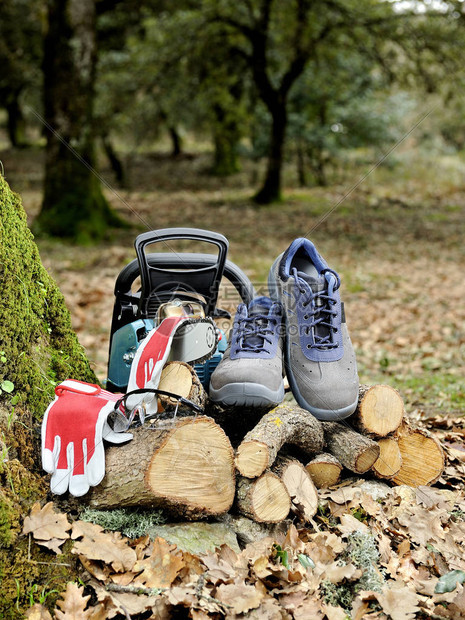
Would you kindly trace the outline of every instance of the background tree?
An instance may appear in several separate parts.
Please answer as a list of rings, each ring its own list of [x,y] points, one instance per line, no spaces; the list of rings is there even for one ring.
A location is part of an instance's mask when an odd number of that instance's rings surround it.
[[[44,42],[43,72],[44,76],[44,114],[47,132],[47,139],[44,190],[42,209],[35,222],[36,229],[55,236],[76,238],[82,241],[102,238],[107,232],[107,227],[121,225],[121,220],[110,207],[103,194],[99,179],[95,174],[96,158],[95,148],[96,130],[94,116],[95,82],[97,57],[96,14],[95,0],[50,0],[48,4],[47,30]]]
[[[26,136],[25,117],[23,107],[23,98],[26,94],[30,98],[39,99],[33,95],[40,89],[41,77],[43,5],[43,0],[4,0],[1,5],[0,34],[0,107],[4,107],[7,112],[7,133],[12,146],[17,147],[25,146],[27,141]]]

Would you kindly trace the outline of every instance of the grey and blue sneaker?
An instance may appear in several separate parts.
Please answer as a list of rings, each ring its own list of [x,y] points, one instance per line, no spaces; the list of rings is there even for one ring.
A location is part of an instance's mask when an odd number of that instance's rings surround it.
[[[228,406],[246,406],[262,408],[271,407],[281,402],[284,396],[282,344],[282,304],[272,302],[268,297],[258,297],[250,302],[248,308],[244,303],[238,306],[227,349],[220,363],[211,376],[209,394],[212,401]]]
[[[322,420],[337,420],[352,415],[357,405],[359,383],[355,355],[345,320],[344,307],[339,294],[340,278],[334,270],[330,269],[313,244],[305,238],[298,238],[276,259],[269,273],[268,285],[271,298],[282,303],[286,325],[285,350],[284,354],[287,378],[295,398],[300,406]]]

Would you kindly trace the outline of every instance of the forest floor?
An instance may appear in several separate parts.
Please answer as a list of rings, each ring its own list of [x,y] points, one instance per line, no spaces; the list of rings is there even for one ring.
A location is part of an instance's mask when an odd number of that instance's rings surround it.
[[[385,165],[378,167],[365,177],[373,164],[350,162],[339,170],[337,181],[325,188],[297,188],[288,170],[283,203],[258,208],[251,200],[259,170],[250,169],[224,180],[207,175],[208,157],[200,155],[175,160],[156,154],[132,156],[129,169],[130,190],[116,187],[109,171],[103,174],[113,189],[104,190],[112,204],[134,227],[123,231],[111,231],[106,241],[96,246],[82,248],[57,240],[37,239],[43,262],[56,279],[70,308],[73,324],[100,380],[105,380],[115,279],[122,267],[135,257],[132,241],[144,230],[187,225],[221,232],[230,240],[229,258],[247,273],[259,291],[266,294],[266,280],[269,266],[294,238],[307,235],[330,265],[341,275],[347,320],[356,351],[360,378],[363,383],[384,382],[399,389],[410,408],[429,413],[462,413],[465,408],[465,250],[465,162],[457,156],[433,156],[408,147]],[[1,155],[9,182],[20,194],[31,222],[40,206],[41,160],[34,151],[16,153],[5,151]],[[234,297],[226,291],[230,309],[234,309]]]

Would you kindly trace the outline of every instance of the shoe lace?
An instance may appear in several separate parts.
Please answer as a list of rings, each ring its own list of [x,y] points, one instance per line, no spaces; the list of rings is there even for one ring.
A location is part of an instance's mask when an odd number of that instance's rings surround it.
[[[278,320],[274,317],[259,314],[246,317],[242,317],[237,324],[237,343],[236,352],[243,351],[254,353],[260,353],[266,350],[266,343],[272,344],[272,337],[274,332],[273,328]]]
[[[323,270],[322,274],[329,273],[333,274],[336,280],[336,284],[331,286],[328,282],[324,290],[318,291],[313,291],[308,283],[298,275],[297,269],[293,268],[293,275],[297,285],[296,300],[300,298],[302,307],[306,309],[303,319],[309,323],[305,326],[305,335],[309,335],[313,329],[314,342],[308,346],[311,348],[316,348],[326,350],[339,347],[338,342],[334,342],[334,335],[339,330],[334,324],[334,319],[338,314],[334,307],[337,303],[337,301],[333,294],[340,286],[340,280],[338,274],[329,268]]]

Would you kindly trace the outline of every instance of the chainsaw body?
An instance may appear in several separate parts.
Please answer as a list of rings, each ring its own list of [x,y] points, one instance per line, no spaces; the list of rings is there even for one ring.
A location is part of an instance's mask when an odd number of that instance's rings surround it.
[[[255,290],[247,276],[233,263],[227,259],[228,241],[223,235],[205,230],[182,228],[173,228],[143,233],[135,239],[136,258],[123,269],[115,282],[115,300],[110,337],[107,389],[114,392],[126,391],[132,361],[139,345],[150,330],[155,327],[160,306],[175,299],[201,304],[205,315],[214,318],[229,317],[229,313],[217,307],[219,288],[223,278],[229,281],[239,294],[243,302],[248,304],[255,296]],[[212,373],[219,363],[227,346],[226,335],[220,330],[219,345],[211,358],[193,366],[206,390]],[[216,254],[173,252],[170,243],[174,240],[190,240],[211,243],[215,250]],[[161,252],[146,252],[146,248],[160,243]],[[134,283],[140,276],[140,288],[134,291]]]

